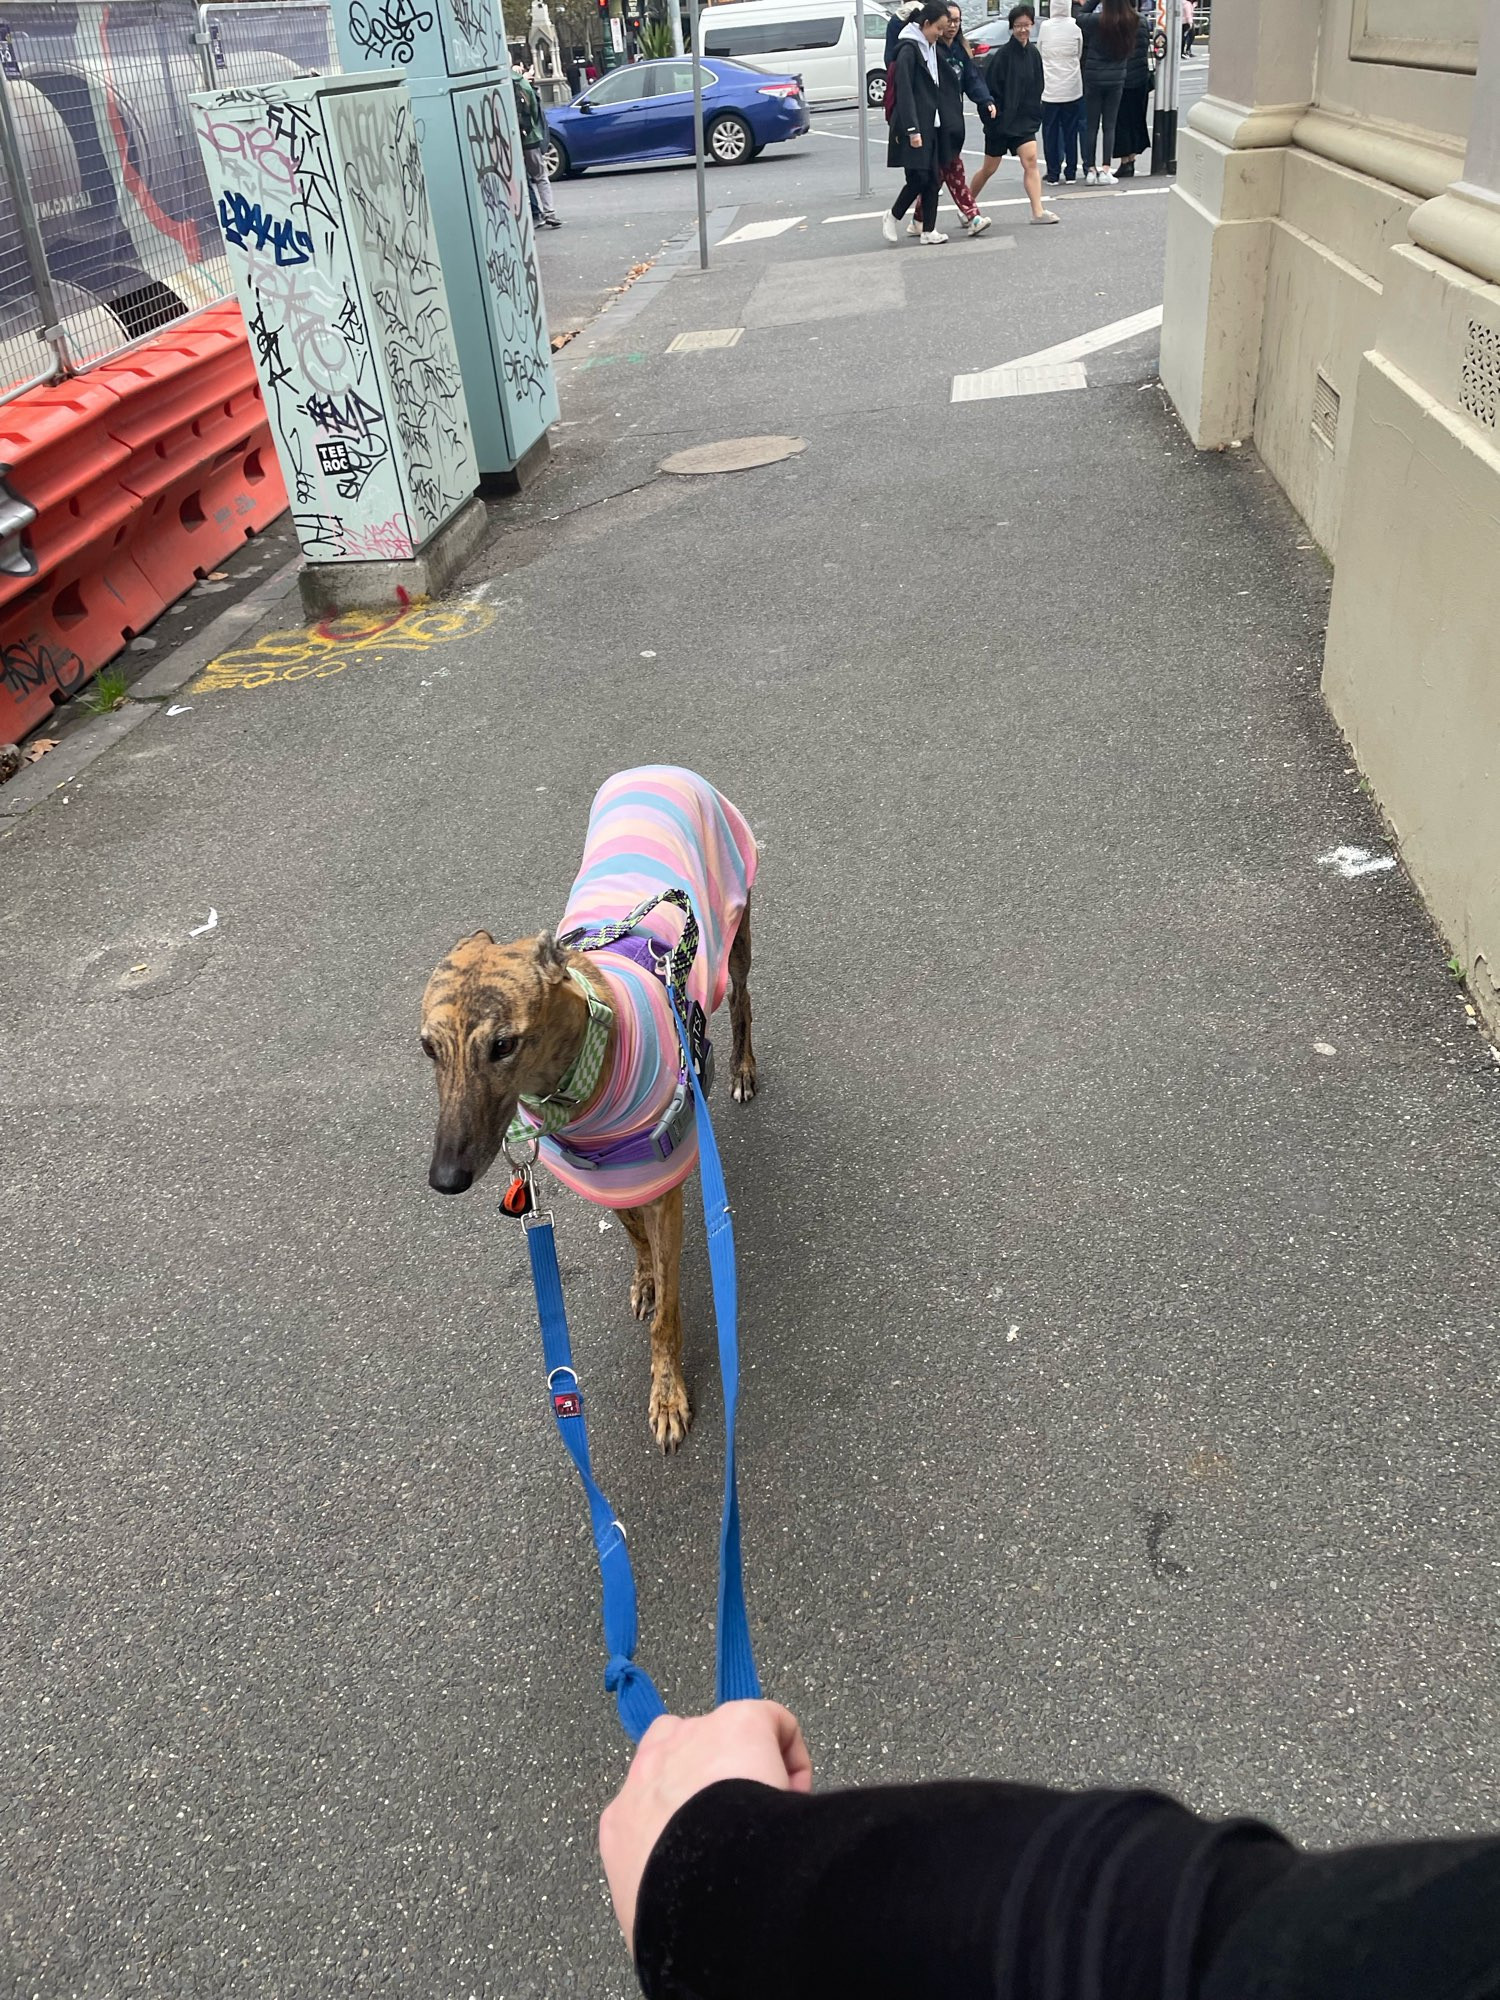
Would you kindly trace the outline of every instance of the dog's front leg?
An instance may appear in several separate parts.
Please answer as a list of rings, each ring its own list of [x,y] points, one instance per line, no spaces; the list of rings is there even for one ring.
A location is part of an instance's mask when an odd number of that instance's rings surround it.
[[[683,1231],[683,1192],[680,1186],[636,1213],[643,1216],[651,1248],[655,1296],[651,1330],[651,1386],[647,1417],[661,1451],[673,1451],[682,1443],[692,1419],[682,1367],[682,1335],[680,1313],[680,1265]]]
[[[631,1307],[636,1319],[647,1320],[652,1319],[657,1293],[651,1236],[647,1221],[648,1211],[642,1208],[628,1208],[617,1211],[621,1223],[632,1241],[636,1257],[636,1267],[631,1289]]]

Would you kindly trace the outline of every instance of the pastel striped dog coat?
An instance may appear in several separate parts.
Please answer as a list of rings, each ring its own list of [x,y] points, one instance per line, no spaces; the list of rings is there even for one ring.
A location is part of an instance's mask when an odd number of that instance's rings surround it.
[[[602,785],[593,800],[583,858],[558,931],[604,927],[665,888],[687,890],[700,928],[699,947],[687,980],[688,995],[710,1016],[725,997],[730,950],[757,871],[757,847],[742,813],[703,778],[681,767],[649,766],[615,774]],[[644,1205],[684,1182],[698,1160],[696,1125],[692,1120],[670,1156],[616,1164],[580,1165],[578,1154],[650,1132],[665,1115],[679,1086],[680,1045],[663,981],[607,946],[590,954],[615,1012],[612,1071],[601,1095],[585,1114],[539,1144],[539,1157],[564,1184],[593,1202],[614,1209]],[[682,914],[672,906],[658,906],[644,917],[639,928],[670,947],[681,937]]]

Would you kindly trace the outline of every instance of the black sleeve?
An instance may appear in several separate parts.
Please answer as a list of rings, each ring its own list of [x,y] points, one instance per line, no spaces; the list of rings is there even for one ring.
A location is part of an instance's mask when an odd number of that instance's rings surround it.
[[[970,1783],[870,1789],[803,1798],[732,1780],[706,1789],[673,1817],[649,1859],[637,1905],[637,1972],[649,2000],[1001,2000],[1041,1994],[1059,2000],[1106,1992],[1112,2000],[1160,2000],[1173,1965],[1201,1963],[1242,1910],[1296,1858],[1278,1834],[1252,1823],[1211,1824],[1150,1792],[1071,1794],[1018,1785]]]
[[[1062,2000],[1456,2000],[1484,2000],[1500,1992],[1500,1838],[1428,1842],[1300,1856],[1275,1831],[1253,1822],[1209,1823],[1155,1792],[1064,1793],[1019,1785],[971,1783],[873,1789],[803,1798],[737,1780],[708,1788],[673,1817],[647,1863],[636,1914],[637,1971],[649,2000]]]
[[[913,134],[921,128],[915,100],[913,77],[916,57],[910,43],[898,44],[895,65],[895,99],[892,122],[898,130]]]

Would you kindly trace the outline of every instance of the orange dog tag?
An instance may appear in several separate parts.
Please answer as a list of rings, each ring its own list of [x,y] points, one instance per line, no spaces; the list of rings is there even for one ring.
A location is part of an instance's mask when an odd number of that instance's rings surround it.
[[[512,1182],[502,1198],[500,1206],[503,1213],[519,1219],[531,1213],[534,1207],[534,1198],[530,1177],[519,1174]]]

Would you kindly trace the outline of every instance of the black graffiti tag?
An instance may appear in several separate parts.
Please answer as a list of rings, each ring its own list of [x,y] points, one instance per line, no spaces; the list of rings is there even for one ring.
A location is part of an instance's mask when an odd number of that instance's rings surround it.
[[[381,0],[380,6],[372,13],[358,0],[351,0],[349,12],[349,32],[354,45],[375,59],[392,59],[400,66],[409,65],[413,57],[415,36],[432,31],[434,16],[430,10],[417,8],[412,0]]]
[[[18,699],[50,683],[57,691],[57,699],[67,699],[88,679],[88,670],[77,654],[65,646],[54,646],[34,636],[27,640],[8,643],[0,651],[0,685]]]

